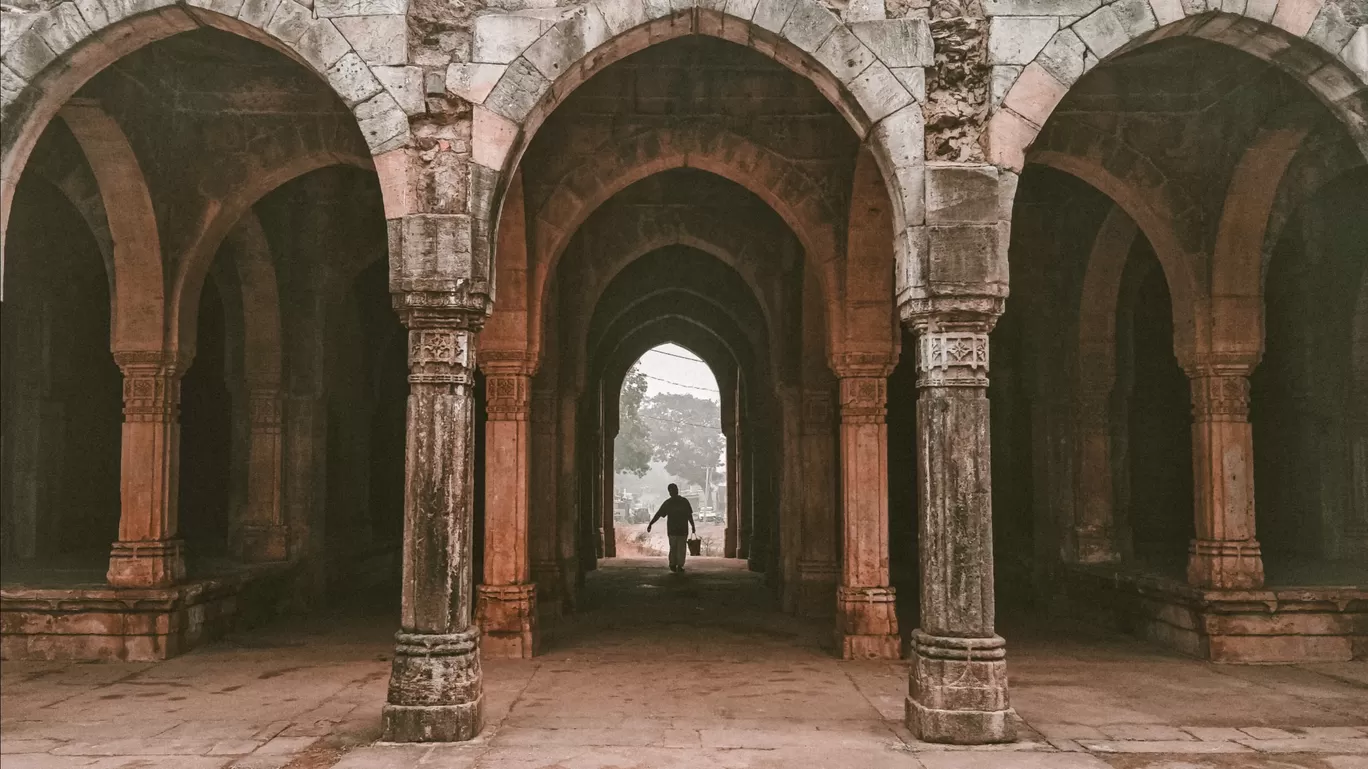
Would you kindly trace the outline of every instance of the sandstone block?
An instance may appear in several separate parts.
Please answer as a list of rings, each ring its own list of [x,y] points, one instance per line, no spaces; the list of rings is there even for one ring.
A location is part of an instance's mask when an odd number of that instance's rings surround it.
[[[781,35],[802,50],[809,53],[815,52],[840,22],[835,15],[818,3],[800,2],[795,7],[793,12],[784,26]]]
[[[595,6],[583,6],[554,26],[523,52],[523,58],[532,63],[548,80],[553,81],[568,71],[575,62],[607,40],[610,35],[607,25]]]
[[[642,0],[599,0],[597,7],[611,34],[616,35],[645,23],[647,19]]]
[[[313,22],[313,16],[311,10],[291,0],[282,0],[277,6],[270,20],[266,25],[265,31],[285,43],[290,44],[296,43]]]
[[[908,19],[861,22],[850,25],[852,30],[884,64],[890,67],[922,67],[932,65],[934,48],[927,20],[912,18]]]
[[[1123,24],[1111,6],[1105,6],[1074,24],[1073,29],[1092,52],[1100,58],[1104,58],[1127,43],[1129,39]]]
[[[1024,68],[1018,65],[1000,65],[992,68],[992,74],[990,82],[990,108],[994,109],[1001,104],[1006,95],[1015,83]]]
[[[813,55],[839,81],[848,82],[875,61],[874,53],[850,31],[846,26],[842,25],[835,28]]]
[[[1039,126],[1043,126],[1054,108],[1067,92],[1067,86],[1054,79],[1040,64],[1031,64],[1026,67],[1004,100],[1002,105]]]
[[[759,0],[727,0],[725,11],[726,15],[740,19],[748,20],[752,19],[758,7]]]
[[[0,102],[7,106],[18,98],[27,84],[25,80],[7,66],[0,64]]]
[[[27,29],[9,44],[5,52],[5,64],[25,80],[32,80],[56,59],[56,55],[34,30]]]
[[[346,39],[328,19],[319,19],[312,24],[301,37],[296,46],[296,51],[318,71],[324,71],[341,59],[342,56],[353,50]]]
[[[1034,16],[1054,15],[1061,16],[1081,16],[1091,13],[1101,6],[1103,0],[983,0],[984,13],[989,16],[1011,15]]]
[[[343,56],[334,64],[326,70],[326,78],[341,98],[351,107],[373,97],[383,89],[365,64],[354,51]],[[292,0],[283,0],[288,3]]]
[[[408,49],[407,20],[403,15],[377,15],[338,17],[332,22],[365,62],[372,65],[402,65],[407,63]]]
[[[1180,0],[1150,0],[1151,10],[1160,26],[1165,25],[1184,19],[1185,13]]]
[[[99,0],[75,0],[74,4],[84,20],[92,31],[98,31],[109,24],[109,18],[106,10]],[[226,15],[234,18],[240,5],[239,1]]]
[[[922,67],[902,67],[900,68],[890,68],[894,75],[907,89],[914,99],[918,102],[926,102],[926,84],[925,75],[926,69]]]
[[[408,118],[393,97],[382,89],[377,95],[355,107],[353,111],[363,135],[373,154],[378,154],[402,145],[408,135]]]
[[[400,66],[381,66],[372,68],[372,73],[407,115],[417,115],[425,111],[422,69],[418,67]]]
[[[850,91],[865,112],[871,122],[876,122],[912,103],[912,97],[890,70],[880,62],[875,62],[848,84]]]
[[[1367,15],[1361,9],[1361,4],[1356,0],[1326,0],[1320,12],[1305,35],[1305,39],[1319,45],[1328,51],[1335,52],[1341,51],[1357,31],[1357,25],[1346,17],[1353,14],[1357,22]],[[1349,9],[1358,9],[1357,15]]]
[[[482,107],[476,107],[473,111],[473,161],[479,165],[496,170],[503,168],[518,132],[517,124],[500,115]]]
[[[753,23],[763,29],[778,34],[782,29],[797,4],[798,0],[759,0],[752,18]]]
[[[1085,70],[1084,62],[1087,49],[1083,42],[1072,29],[1063,29],[1054,35],[1042,50],[1038,62],[1046,71],[1062,84],[1071,85],[1081,77]]]
[[[477,63],[456,63],[447,67],[445,86],[448,91],[473,104],[481,104],[507,69],[505,65]]]
[[[321,17],[354,16],[394,15],[404,15],[407,10],[407,0],[315,0],[313,10]]]
[[[1368,24],[1360,27],[1341,52],[1340,57],[1343,62],[1361,78],[1368,83]]]
[[[92,34],[92,30],[73,3],[63,3],[54,7],[34,24],[33,28],[53,52],[60,55],[73,48]]]
[[[1156,28],[1157,22],[1147,0],[1118,0],[1110,6],[1117,17],[1128,38],[1134,39]]]
[[[926,220],[929,225],[958,222],[994,223],[1000,220],[999,191],[999,173],[996,167],[988,165],[959,165],[929,164],[926,168]]]
[[[1011,16],[1007,17],[995,17],[989,22],[988,61],[992,64],[1011,64],[1024,65],[1032,62],[1059,29],[1057,17]]]
[[[1300,37],[1305,35],[1318,15],[1323,4],[1324,0],[1281,0],[1271,20],[1272,24],[1281,28],[1296,36]]]
[[[929,287],[944,285],[1006,286],[1007,276],[1006,239],[1007,223],[981,225],[967,224],[927,226],[928,252],[926,279]]]
[[[474,25],[472,59],[476,62],[503,64],[511,63],[539,38],[552,25],[547,20],[527,15],[491,14],[477,18]]]
[[[886,3],[882,0],[852,0],[847,7],[843,17],[847,23],[863,21],[870,21],[886,19],[887,15]]]
[[[526,59],[520,58],[512,63],[486,99],[485,104],[489,109],[515,122],[521,122],[550,87],[551,83]]]

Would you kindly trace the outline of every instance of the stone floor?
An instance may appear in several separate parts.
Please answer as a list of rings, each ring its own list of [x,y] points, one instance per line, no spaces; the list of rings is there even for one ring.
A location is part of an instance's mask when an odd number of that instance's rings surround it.
[[[343,613],[284,622],[160,663],[116,664],[5,663],[0,670],[0,764],[5,769],[262,769],[516,768],[776,767],[1104,769],[1238,767],[1306,767],[1368,769],[1368,663],[1249,667],[1219,666],[1185,659],[1124,638],[1030,622],[1008,624],[1013,703],[1023,721],[1021,743],[993,748],[952,750],[916,742],[901,725],[906,665],[844,662],[832,658],[822,626],[778,614],[758,578],[730,560],[692,558],[688,574],[671,575],[659,560],[617,559],[589,576],[586,610],[558,628],[544,655],[531,662],[486,662],[487,729],[476,742],[458,746],[374,745],[385,692],[394,613],[392,598],[371,607],[358,600]]]

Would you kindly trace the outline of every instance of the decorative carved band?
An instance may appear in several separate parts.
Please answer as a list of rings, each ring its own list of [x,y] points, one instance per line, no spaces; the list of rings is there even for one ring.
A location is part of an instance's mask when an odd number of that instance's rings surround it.
[[[1191,391],[1192,411],[1194,420],[1208,422],[1242,422],[1248,420],[1250,387],[1248,377],[1241,375],[1212,375],[1208,376],[1196,376],[1191,379]]]
[[[887,381],[884,377],[850,376],[840,379],[840,397],[841,417],[843,423],[882,423],[886,415]]]
[[[159,351],[124,351],[115,353],[114,358],[124,374],[123,393],[125,422],[172,422],[179,418],[180,379],[188,362],[176,355]]]
[[[969,330],[927,330],[920,333],[917,366],[919,387],[986,387],[988,383],[989,355],[989,338],[987,333]]]
[[[273,429],[278,430],[281,426],[283,418],[283,399],[280,392],[274,389],[250,390],[249,397],[249,410],[251,427],[255,431],[268,431]]]
[[[410,327],[409,336],[409,382],[416,384],[451,384],[469,386],[473,384],[474,330],[458,327],[420,327]]]
[[[489,418],[493,420],[525,421],[529,418],[531,409],[530,390],[531,377],[521,374],[500,374],[486,376],[486,405]]]

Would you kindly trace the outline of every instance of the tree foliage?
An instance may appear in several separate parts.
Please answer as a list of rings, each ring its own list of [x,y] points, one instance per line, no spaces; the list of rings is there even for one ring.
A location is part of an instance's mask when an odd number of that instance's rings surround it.
[[[625,378],[620,392],[619,411],[619,432],[615,440],[614,453],[615,472],[631,473],[641,478],[648,472],[652,454],[651,432],[642,417],[641,412],[647,389],[647,378],[635,364]]]
[[[725,439],[720,430],[720,408],[717,402],[686,394],[660,393],[649,400],[639,413],[646,418],[650,432],[650,443],[654,444],[654,459],[664,462],[666,471],[679,478],[702,486],[706,483],[709,471],[715,471],[725,449]]]

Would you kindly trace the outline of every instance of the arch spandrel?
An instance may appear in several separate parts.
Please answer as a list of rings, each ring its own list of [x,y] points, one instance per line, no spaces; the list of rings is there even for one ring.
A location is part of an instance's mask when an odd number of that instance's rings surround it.
[[[1279,0],[1274,4],[1252,4],[1236,13],[1226,3],[1220,11],[1208,10],[1205,3],[1151,0],[1131,4],[1142,12],[1122,15],[1110,2],[1081,18],[1062,18],[1059,31],[1035,48],[1029,58],[1001,60],[994,70],[1013,79],[992,111],[986,129],[990,161],[1019,172],[1027,161],[1028,149],[1069,89],[1092,68],[1155,41],[1185,36],[1216,42],[1274,64],[1310,90],[1342,122],[1363,153],[1368,157],[1368,23],[1354,27],[1345,17],[1338,0]]]

